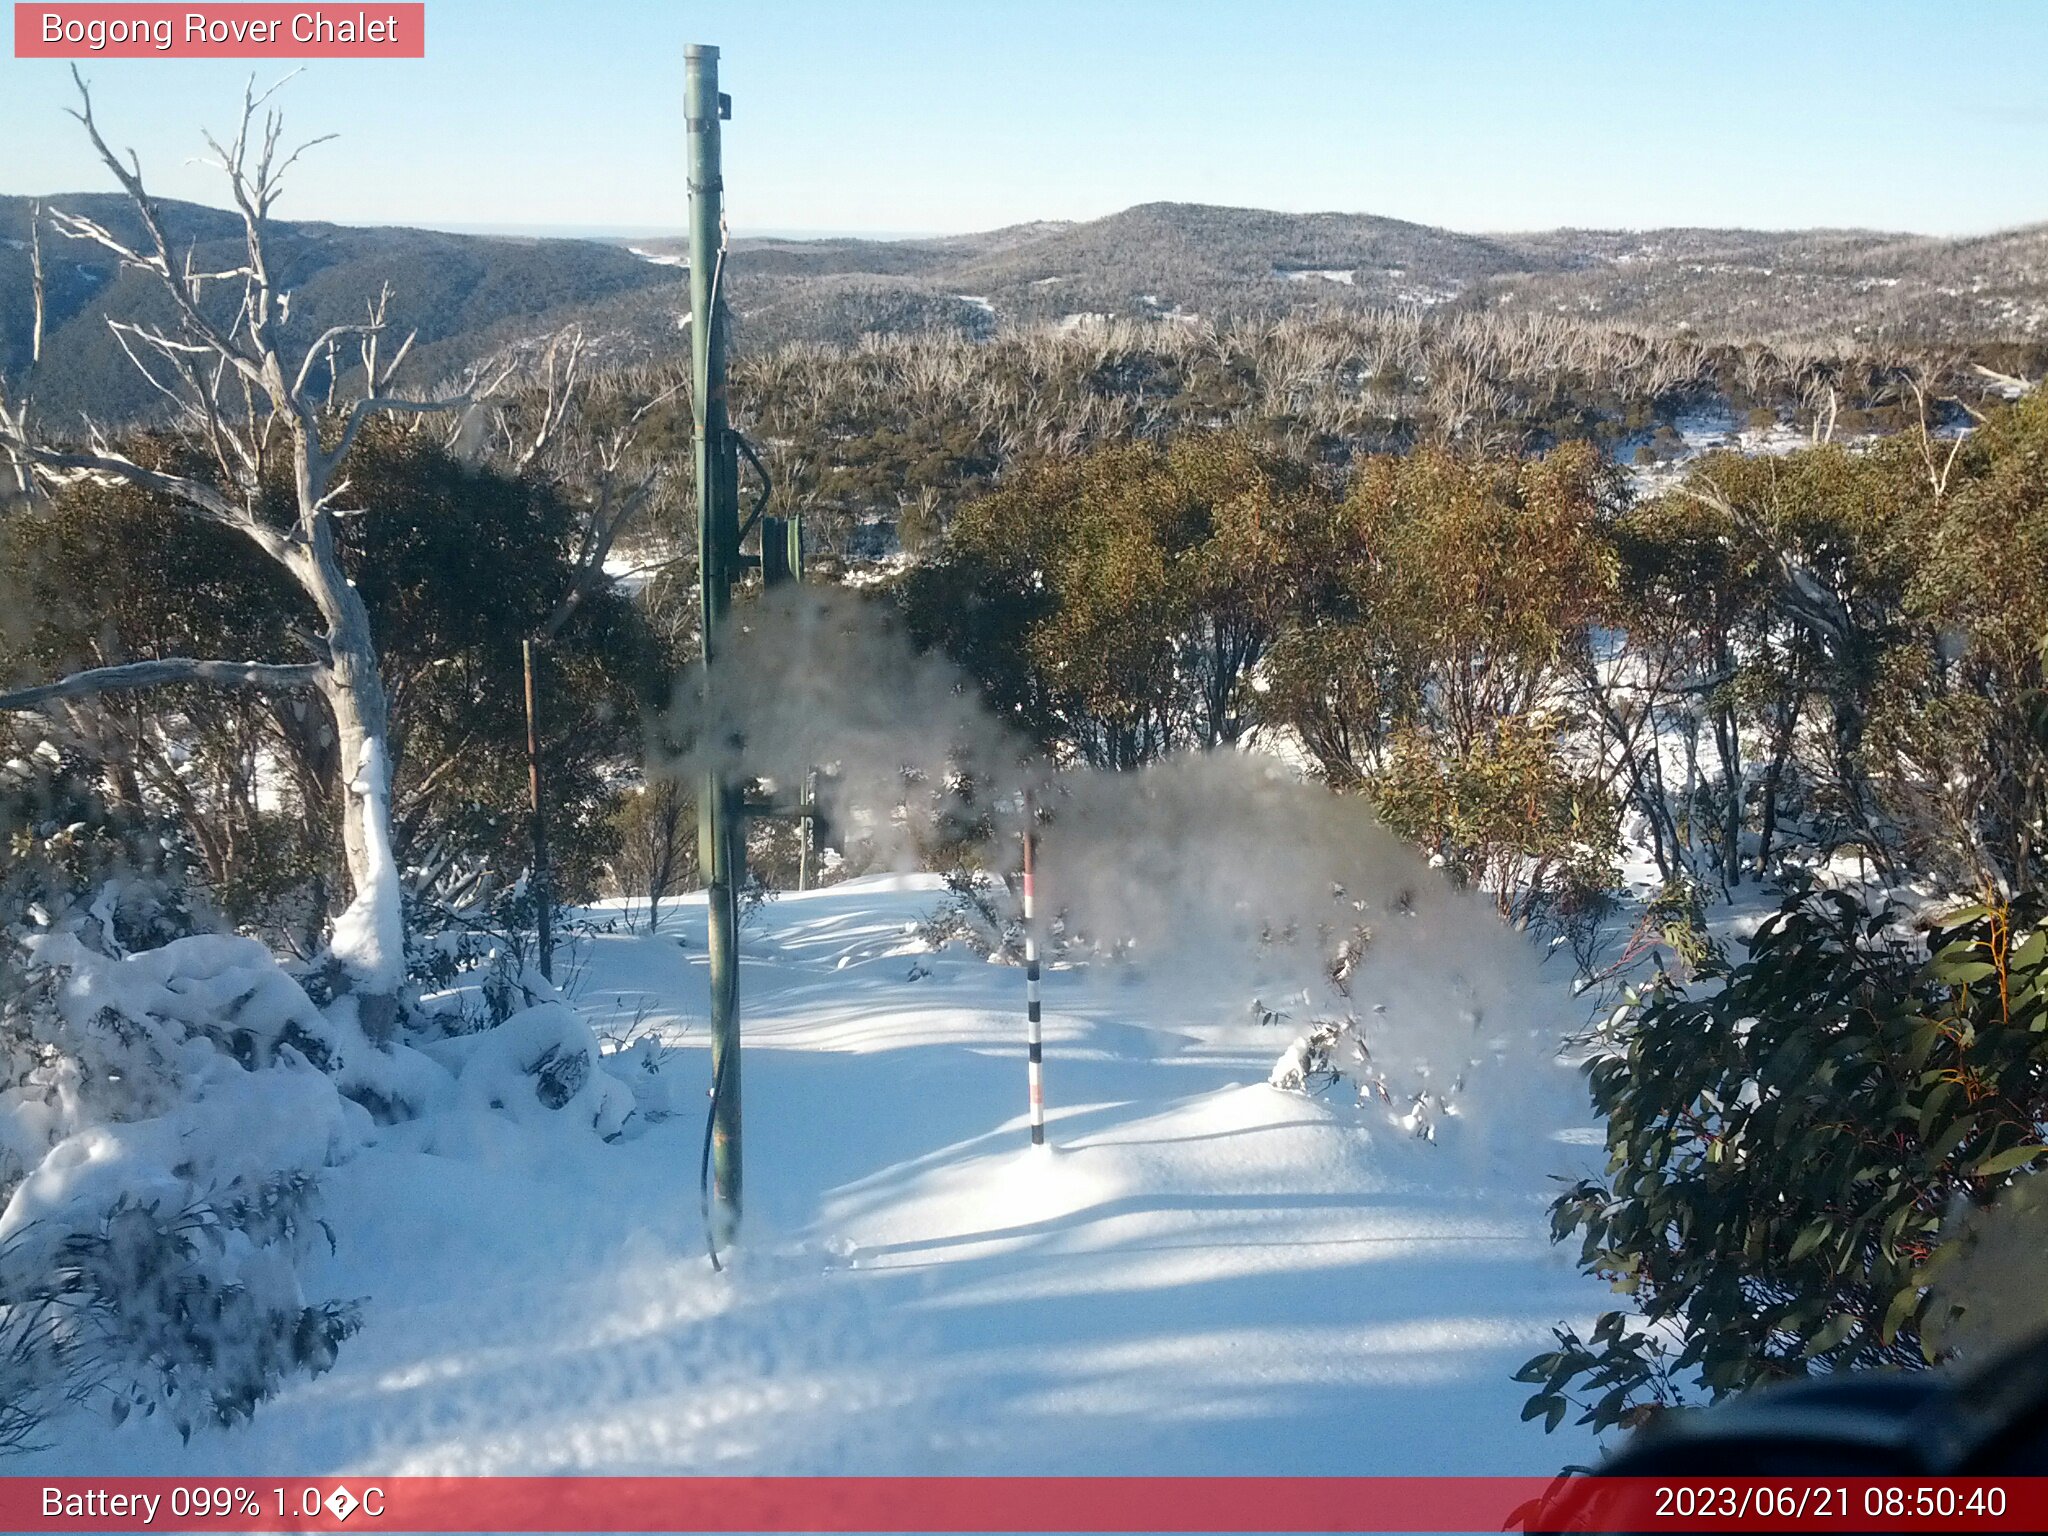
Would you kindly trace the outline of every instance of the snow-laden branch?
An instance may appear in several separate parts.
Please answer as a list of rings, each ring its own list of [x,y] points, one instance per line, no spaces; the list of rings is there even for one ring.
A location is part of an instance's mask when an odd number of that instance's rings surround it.
[[[89,697],[109,692],[139,690],[180,683],[202,683],[216,686],[253,688],[265,691],[286,691],[316,686],[326,670],[317,664],[292,664],[185,658],[168,658],[85,670],[55,682],[0,695],[0,711],[27,713],[53,702]]]

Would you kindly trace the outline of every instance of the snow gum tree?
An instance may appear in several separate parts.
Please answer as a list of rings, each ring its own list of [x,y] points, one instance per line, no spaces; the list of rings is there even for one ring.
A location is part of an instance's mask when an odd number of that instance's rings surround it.
[[[101,159],[128,196],[141,236],[129,239],[96,220],[51,210],[47,217],[60,236],[97,245],[154,281],[171,319],[109,322],[116,341],[161,397],[192,453],[152,464],[123,453],[97,428],[80,444],[55,443],[31,422],[31,397],[0,401],[0,446],[28,496],[80,481],[125,484],[155,493],[193,517],[232,530],[287,574],[316,612],[321,629],[298,634],[303,660],[177,656],[94,668],[0,696],[0,710],[35,711],[102,694],[184,684],[316,694],[331,714],[341,766],[341,838],[354,899],[333,925],[332,947],[341,986],[356,996],[361,1020],[373,1038],[390,1038],[404,966],[401,888],[392,843],[389,703],[367,607],[343,568],[336,523],[353,513],[346,463],[364,425],[382,414],[460,410],[480,394],[473,377],[461,391],[422,400],[390,392],[413,339],[387,346],[389,291],[368,305],[363,321],[328,328],[294,362],[280,339],[291,301],[266,255],[266,227],[286,174],[303,150],[281,151],[281,118],[254,89],[245,94],[239,128],[229,144],[207,137],[244,224],[244,260],[226,271],[197,271],[191,251],[179,255],[132,152],[125,161],[103,139],[83,80],[76,115]],[[266,486],[278,472],[289,478],[292,505],[282,518],[266,507]],[[239,294],[225,308],[215,293]]]
[[[2038,391],[1989,418],[1960,449],[1934,491],[1931,531],[1903,597],[1911,638],[1884,658],[1871,725],[1872,751],[1883,793],[1908,832],[1907,848],[1917,863],[1942,865],[1957,883],[1987,881],[2012,891],[2048,885],[2048,396]]]
[[[2048,407],[2039,393],[1985,413],[1967,439],[1903,433],[1856,449],[1827,445],[1774,457],[1704,456],[1672,491],[1633,507],[1615,526],[1623,574],[1615,620],[1627,650],[1585,689],[1667,878],[1695,874],[1702,852],[1728,884],[1742,865],[1769,879],[1775,856],[1805,846],[1825,855],[1857,849],[1881,870],[1927,872],[1952,891],[2037,888],[2048,874],[2041,829],[2048,800],[2048,601],[2048,476],[2043,473]],[[1710,727],[1714,773],[1699,744]]]
[[[933,556],[912,570],[898,590],[913,636],[944,648],[974,676],[998,710],[1020,722],[1055,752],[1098,767],[1130,769],[1184,748],[1211,749],[1236,743],[1252,729],[1253,677],[1276,636],[1287,551],[1295,533],[1326,515],[1324,492],[1307,469],[1236,434],[1197,434],[1162,449],[1146,445],[1115,446],[1037,465],[960,511]]]
[[[521,644],[563,606],[583,526],[579,510],[545,478],[512,474],[446,451],[436,437],[387,419],[364,430],[351,453],[352,498],[365,509],[336,530],[344,569],[369,611],[388,703],[394,846],[408,895],[408,945],[418,963],[422,912],[489,899],[514,881],[531,855]],[[98,772],[108,798],[127,813],[174,828],[194,854],[194,876],[223,917],[308,960],[325,947],[328,916],[349,891],[339,835],[340,765],[328,713],[309,695],[187,686],[69,701],[60,742]],[[0,621],[0,679],[29,681],[132,657],[290,655],[295,631],[318,627],[318,615],[295,582],[241,537],[134,486],[62,488],[29,516],[0,521],[0,570],[7,572],[7,613]],[[554,634],[538,677],[551,877],[564,899],[580,901],[613,851],[617,768],[638,750],[640,713],[666,674],[630,599],[612,585],[588,593]],[[139,435],[117,440],[128,455],[153,464],[177,444]],[[275,474],[270,493],[279,517],[292,501],[287,475]]]
[[[1538,458],[1485,457],[1435,449],[1365,458],[1354,467],[1348,494],[1317,530],[1289,585],[1285,622],[1269,659],[1260,706],[1265,722],[1293,732],[1328,783],[1368,793],[1385,823],[1439,860],[1452,877],[1493,893],[1504,916],[1521,923],[1555,909],[1579,910],[1609,883],[1615,817],[1607,787],[1572,758],[1570,737],[1579,726],[1567,683],[1590,657],[1596,628],[1614,606],[1615,564],[1608,528],[1619,496],[1610,471],[1587,445],[1571,444]]]

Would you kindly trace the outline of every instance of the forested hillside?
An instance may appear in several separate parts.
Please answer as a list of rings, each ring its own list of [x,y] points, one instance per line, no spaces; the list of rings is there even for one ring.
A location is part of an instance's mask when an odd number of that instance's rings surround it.
[[[1157,202],[1091,222],[1033,224],[966,236],[912,240],[735,238],[729,270],[739,333],[749,348],[940,332],[982,341],[1005,329],[1113,318],[1225,327],[1304,314],[1392,311],[1559,317],[1724,345],[1762,344],[1839,353],[1869,348],[2048,349],[2048,236],[2036,228],[1959,241],[1855,231],[1765,232],[1690,229],[1475,236],[1362,214],[1303,214]],[[449,373],[525,338],[578,323],[613,361],[656,360],[671,352],[686,298],[677,242],[517,239],[281,221],[274,226],[280,279],[293,295],[284,334],[309,340],[390,281],[396,318],[419,330],[418,361],[427,375]],[[149,409],[158,397],[122,360],[102,321],[109,314],[155,315],[156,295],[89,247],[52,239],[47,254],[49,358],[37,388],[44,409],[118,420]],[[27,200],[0,197],[0,376],[18,372],[27,355],[31,318]],[[235,217],[197,205],[168,203],[166,217],[180,245],[191,239],[198,268],[230,256]],[[120,198],[92,193],[46,201],[133,230]],[[219,284],[211,302],[231,303]]]
[[[1683,329],[1714,341],[1841,345],[1849,341],[1980,343],[2048,338],[2048,236],[2037,228],[1962,240],[1863,231],[1589,230],[1478,236],[1365,215],[1296,214],[1161,202],[1081,224],[1023,226],[988,234],[919,242],[736,242],[734,276],[762,339],[852,339],[865,324],[863,305],[846,297],[851,279],[938,307],[930,318],[976,333],[1000,323],[1026,323],[1090,313],[1139,318],[1172,313],[1223,322],[1317,309],[1509,307],[1606,321],[1659,334]]]
[[[430,379],[475,360],[485,349],[550,325],[552,316],[633,290],[673,288],[676,274],[602,242],[478,237],[416,230],[277,221],[269,236],[279,286],[292,296],[279,335],[303,348],[330,326],[358,321],[386,283],[396,297],[393,318],[418,331],[417,366]],[[171,312],[162,295],[142,274],[121,270],[106,250],[59,236],[46,226],[43,232],[46,284],[46,362],[36,380],[36,400],[55,419],[74,419],[82,411],[102,420],[122,421],[162,403],[159,396],[125,359],[105,323],[109,317],[167,323]],[[28,198],[0,197],[0,376],[18,376],[27,362],[33,321]],[[189,247],[194,271],[228,271],[242,263],[240,216],[195,204],[162,202],[164,223],[181,255]],[[125,198],[110,193],[47,198],[46,205],[98,221],[127,243],[140,239],[140,225]],[[205,284],[208,310],[224,320],[241,296],[238,282]]]

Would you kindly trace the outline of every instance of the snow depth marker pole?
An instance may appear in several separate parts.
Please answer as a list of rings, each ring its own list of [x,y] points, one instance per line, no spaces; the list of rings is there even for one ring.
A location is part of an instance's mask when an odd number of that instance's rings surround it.
[[[1032,802],[1028,792],[1023,796],[1024,826],[1022,837],[1022,909],[1027,988],[1028,1087],[1032,1145],[1045,1145],[1040,965],[1035,928],[1035,828]]]
[[[726,364],[727,314],[722,292],[725,238],[719,121],[730,116],[730,101],[718,90],[718,48],[699,44],[685,49],[694,459],[698,497],[702,655],[707,705],[715,679],[715,635],[730,605],[738,558],[737,447],[729,425]],[[715,1209],[707,1213],[707,1242],[713,1253],[737,1228],[741,1202],[741,1088],[737,956],[737,891],[743,875],[744,847],[736,832],[741,819],[734,787],[714,768],[699,786],[699,853],[707,879],[707,937],[713,1089],[707,1147]]]

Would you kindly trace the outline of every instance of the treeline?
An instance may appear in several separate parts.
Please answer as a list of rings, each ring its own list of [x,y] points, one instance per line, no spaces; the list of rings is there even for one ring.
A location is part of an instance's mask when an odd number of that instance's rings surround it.
[[[342,523],[342,557],[376,624],[391,711],[396,846],[414,900],[474,909],[502,899],[531,861],[522,644],[539,636],[537,680],[553,882],[570,899],[594,895],[615,852],[622,769],[638,759],[646,710],[665,701],[667,678],[695,638],[658,628],[663,612],[609,587],[581,596],[567,622],[548,628],[574,581],[584,515],[569,485],[466,460],[434,437],[386,424],[365,431],[351,458],[351,492],[368,510]],[[9,857],[79,870],[131,857],[137,840],[158,846],[148,861],[175,865],[223,918],[303,957],[318,952],[350,886],[336,854],[343,768],[332,720],[316,696],[192,685],[60,702],[49,715],[0,718],[0,740],[11,739],[20,773],[0,781],[0,834],[16,840]],[[141,490],[80,484],[0,522],[0,678],[11,684],[159,657],[292,655],[312,647],[318,615],[240,533],[202,521]],[[142,463],[178,463],[174,441],[143,436],[123,445]]]
[[[1880,337],[1930,342],[2048,341],[2048,293],[2040,280],[2047,233],[2037,227],[1960,240],[1853,230],[1761,231],[1676,228],[1639,231],[1563,230],[1485,237],[1365,215],[1291,213],[1155,202],[1087,223],[1035,226],[929,241],[736,242],[732,255],[735,299],[758,345],[794,339],[850,344],[860,335],[858,310],[841,304],[842,284],[863,281],[889,293],[899,312],[928,307],[934,322],[971,333],[992,324],[1031,325],[1083,314],[1142,320],[1172,311],[1221,325],[1314,312],[1448,306],[1469,313],[1500,308],[1597,320],[1653,333],[1855,350]],[[960,295],[976,295],[993,313],[957,303]]]
[[[1628,236],[1570,236],[1579,251],[1596,250],[1600,259],[1569,263],[1561,269],[1481,279],[1465,297],[1468,303],[1528,307],[1634,326],[1657,333],[1678,329],[1712,339],[1734,338],[1844,348],[1879,336],[1938,344],[1943,338],[2003,338],[2020,344],[2048,342],[2048,291],[2042,286],[2043,256],[2048,253],[2048,228],[2033,226],[1965,240],[1828,230],[1786,234],[1732,231],[1650,231]],[[1531,241],[1547,247],[1555,236]]]
[[[1223,325],[1165,319],[1004,328],[960,299],[943,300],[975,318],[974,329],[867,335],[844,344],[750,340],[735,354],[731,387],[736,422],[763,450],[782,509],[804,514],[819,553],[850,560],[917,545],[962,503],[1020,464],[1132,439],[1165,441],[1188,431],[1236,429],[1339,467],[1355,456],[1433,443],[1506,452],[1536,452],[1566,441],[1588,441],[1621,458],[1668,456],[1679,420],[1699,412],[1744,430],[1778,427],[1824,441],[1918,428],[1923,419],[1954,432],[2044,361],[2023,347],[1955,348],[1714,345],[1553,315],[1375,310]],[[687,385],[677,364],[614,367],[592,388],[624,403],[672,392],[667,410],[687,422]],[[863,331],[895,300],[857,279],[818,279],[860,309]],[[592,332],[593,352],[609,358],[617,337]]]
[[[796,344],[743,351],[734,363],[733,392],[738,423],[765,449],[783,508],[803,513],[822,551],[847,559],[919,544],[963,502],[1021,464],[1133,439],[1162,442],[1189,431],[1238,430],[1339,469],[1356,456],[1433,444],[1517,454],[1582,440],[1629,459],[1688,411],[1712,411],[1737,426],[1779,425],[1821,439],[1934,426],[1951,431],[2000,399],[2001,374],[2026,365],[2018,356],[1888,349],[1846,352],[1700,344],[1551,316],[1374,311],[1225,326],[1124,321],[1000,331],[986,342],[943,333],[868,338],[854,346]],[[664,386],[669,374],[624,371],[617,387],[646,394]]]
[[[2043,439],[2041,403],[1992,408],[1965,373],[1684,347],[1574,326],[1376,317],[1201,334],[1170,327],[1020,333],[974,348],[931,337],[746,357],[734,382],[739,417],[770,465],[780,510],[804,513],[815,575],[898,546],[911,557],[894,587],[925,643],[944,646],[1055,752],[1112,767],[1256,737],[1280,744],[1339,787],[1370,793],[1386,819],[1521,919],[1592,911],[1612,889],[1623,845],[1647,849],[1681,919],[1703,890],[1851,849],[1882,871],[2030,883],[2040,858],[2041,497],[2029,478]],[[541,477],[396,430],[366,437],[347,551],[391,666],[401,853],[414,866],[515,876],[527,857],[519,646],[573,584],[595,494],[572,451]],[[628,792],[644,713],[697,644],[687,481],[688,398],[667,377],[627,371],[592,378],[577,410],[586,447],[631,421],[653,489],[617,535],[645,582],[583,602],[544,660],[551,835],[563,894],[590,894],[649,856],[688,878],[687,825]],[[294,699],[182,689],[168,736],[158,709],[103,699],[64,711],[67,751],[96,764],[118,807],[181,824],[196,863],[233,914],[310,946],[339,888],[328,862],[336,769],[321,713]],[[0,660],[10,681],[171,654],[292,655],[308,616],[235,539],[131,492],[77,488],[0,526],[9,578]],[[1706,381],[1743,399],[1883,398],[1888,419],[1933,416],[1941,386],[1986,422],[1964,438],[1913,427],[1859,446],[1699,459],[1672,491],[1638,502],[1597,437],[1537,432],[1522,414],[1601,389],[1615,400],[1672,398]],[[1510,401],[1506,415],[1436,416],[1460,367]],[[537,383],[501,402],[498,435],[516,446],[548,409]],[[1378,400],[1396,401],[1408,424],[1361,431]]]
[[[2040,885],[2048,798],[2048,399],[1997,410],[1966,440],[1905,433],[1856,451],[1830,445],[1770,458],[1708,455],[1670,493],[1633,503],[1612,466],[1583,442],[1528,457],[1439,446],[1359,457],[1342,471],[1240,434],[1192,434],[1166,446],[1118,444],[1020,471],[963,510],[896,588],[917,634],[966,665],[1000,709],[1060,757],[1115,768],[1254,738],[1300,757],[1332,784],[1369,795],[1386,821],[1517,919],[1572,916],[1608,898],[1624,843],[1646,847],[1667,889],[1660,915],[1695,913],[1705,892],[1846,854],[1893,878],[1923,877],[1948,890]]]

